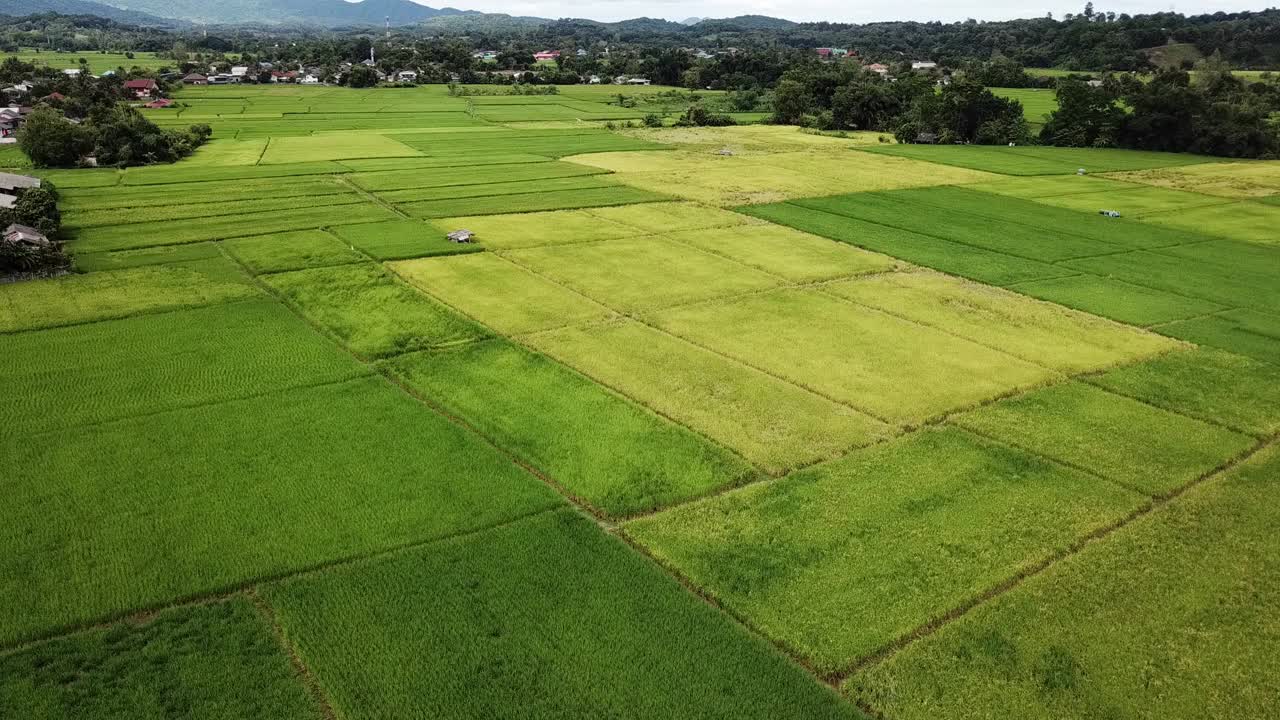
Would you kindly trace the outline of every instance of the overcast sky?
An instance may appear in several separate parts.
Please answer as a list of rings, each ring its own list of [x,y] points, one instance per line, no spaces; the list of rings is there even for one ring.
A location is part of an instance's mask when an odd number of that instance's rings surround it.
[[[880,2],[851,3],[838,0],[515,0],[415,0],[424,5],[554,18],[573,17],[610,21],[646,16],[678,21],[690,17],[729,17],[746,14],[760,14],[800,21],[865,22],[891,20],[939,20],[945,22],[967,19],[994,20],[1042,16],[1051,10],[1056,18],[1067,12],[1079,13],[1085,2],[1052,2],[1042,5],[1010,0],[993,0],[961,2],[950,0],[923,0],[903,5]],[[1228,0],[1199,0],[1175,3],[1168,0],[1099,0],[1094,4],[1099,10],[1133,14],[1174,10],[1186,14],[1192,14],[1264,9],[1268,5]]]

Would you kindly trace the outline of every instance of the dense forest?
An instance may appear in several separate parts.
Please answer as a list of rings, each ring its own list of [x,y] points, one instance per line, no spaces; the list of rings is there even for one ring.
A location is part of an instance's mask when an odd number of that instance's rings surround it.
[[[1132,16],[1093,9],[1091,2],[1079,14],[997,22],[889,22],[862,24],[798,23],[757,16],[705,21],[689,25],[645,18],[609,23],[575,19],[545,20],[490,14],[445,15],[394,29],[394,37],[407,41],[456,39],[473,48],[573,48],[610,45],[619,49],[692,47],[812,51],[816,47],[839,47],[853,49],[865,60],[881,62],[927,58],[948,65],[1003,56],[1027,67],[1057,67],[1091,71],[1147,69],[1152,58],[1160,60],[1160,47],[1183,45],[1202,57],[1217,53],[1234,68],[1280,68],[1280,10],[1186,16],[1174,12]],[[246,25],[202,28],[144,28],[91,17],[46,14],[0,21],[0,47],[37,46],[70,50],[93,50],[105,45],[129,50],[164,50],[179,42],[192,47],[208,33],[213,42],[260,53],[279,44],[346,39],[354,35],[381,36],[382,30],[368,27],[331,30]]]

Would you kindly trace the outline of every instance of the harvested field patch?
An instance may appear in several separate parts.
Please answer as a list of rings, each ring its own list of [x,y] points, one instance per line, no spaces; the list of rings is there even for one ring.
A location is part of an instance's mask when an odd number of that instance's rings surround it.
[[[1050,264],[958,243],[943,239],[786,203],[759,205],[739,208],[740,212],[833,239],[964,277],[995,285],[1002,285],[1074,274]]]
[[[1219,423],[1256,436],[1266,436],[1280,431],[1280,367],[1243,356],[1212,349],[1169,353],[1158,358],[1116,369],[1088,380],[1093,384],[1186,415]]]
[[[832,458],[853,447],[864,446],[887,436],[891,429],[875,419],[766,374],[637,323],[626,321],[582,328],[571,327],[526,338],[526,342],[578,370],[734,450],[770,473],[780,473],[794,466]]]
[[[1207,316],[1185,320],[1159,326],[1159,332],[1195,343],[1219,348],[1276,364],[1280,364],[1280,316],[1248,309],[1234,309]]]
[[[814,282],[868,273],[882,272],[899,268],[902,264],[887,256],[860,250],[848,245],[773,224],[764,224],[685,231],[663,235],[666,239],[690,245],[797,283]]]
[[[332,235],[318,230],[306,230],[294,232],[232,239],[225,243],[226,250],[256,274],[297,270],[318,267],[364,262],[365,258]]]
[[[837,672],[1063,549],[1080,536],[1119,519],[1142,501],[1138,495],[1014,449],[991,443],[954,428],[919,432],[771,482],[763,483],[627,523],[624,531],[771,638],[798,652],[823,673]]]
[[[1234,457],[1249,447],[1251,440],[1245,436],[1084,384],[1069,382],[996,403],[954,418],[959,425],[1073,465],[1154,496],[1167,495]]]
[[[91,426],[48,443],[25,438],[0,441],[0,449],[13,465],[0,482],[5,498],[6,553],[0,559],[0,585],[9,609],[0,620],[0,642],[8,643],[332,561],[488,526],[562,503],[552,491],[474,437],[444,420],[381,378],[368,378]]]
[[[597,243],[554,246],[508,251],[505,256],[537,273],[570,287],[616,310],[647,310],[765,289],[781,284],[781,280],[732,261],[656,237],[644,237]]]
[[[479,339],[487,334],[482,329],[449,309],[395,279],[378,266],[361,264],[312,269],[264,276],[262,280],[300,308],[308,318],[329,330],[352,351],[366,358],[378,358],[416,350]]]
[[[1280,586],[1280,535],[1274,532],[1274,509],[1280,500],[1280,454],[1274,446],[1227,474],[1079,552],[884,661],[853,676],[843,689],[885,716],[914,720],[944,717],[966,720],[999,716],[1042,720],[1107,716],[1116,718],[1224,716],[1261,720],[1273,714],[1275,697],[1280,691],[1280,657],[1273,651],[1280,639],[1274,618],[1280,611],[1274,587]]]
[[[263,590],[344,717],[360,720],[398,716],[409,706],[429,717],[476,718],[519,716],[539,720],[584,715],[629,719],[690,716],[739,720],[787,716],[856,720],[861,714],[756,638],[683,590],[676,582],[581,517],[568,511],[543,514],[506,527],[370,563],[350,566],[269,586]],[[435,669],[428,674],[412,670],[425,665]]]
[[[146,313],[221,303],[262,295],[244,272],[224,256],[208,259],[149,266],[9,284],[0,284],[0,333],[71,325]],[[42,308],[38,315],[29,310],[34,307]]]
[[[410,355],[387,362],[386,367],[428,398],[460,416],[502,446],[544,472],[568,492],[610,515],[624,515],[651,510],[736,483],[751,475],[752,470],[744,461],[546,358],[500,340]]]
[[[1174,348],[1178,344],[1158,335],[1142,332],[1049,303],[1035,301],[1015,293],[930,272],[884,274],[825,285],[824,291],[1004,351],[1019,358],[1066,373],[1079,373],[1145,357]]]
[[[476,240],[485,247],[495,249],[515,249],[568,243],[587,242],[627,237],[643,234],[640,229],[601,217],[602,210],[565,210],[555,211],[445,218],[430,221],[441,234],[461,228],[468,229],[476,234]],[[639,210],[649,207],[665,207],[667,203],[653,203],[607,209],[611,211]]]
[[[230,600],[168,610],[142,622],[122,622],[55,640],[0,658],[0,715],[31,720],[54,720],[62,718],[93,718],[97,720],[167,720],[180,706],[182,717],[192,720],[219,720],[231,717],[265,717],[293,720],[321,720],[321,711],[296,677],[296,672],[260,612],[242,596]]]
[[[1074,174],[1068,175],[1002,177],[995,181],[970,184],[962,186],[969,189],[1025,199],[1054,198],[1070,195],[1100,193],[1132,189],[1133,185],[1114,180],[1091,175],[1078,175]]]
[[[58,430],[135,415],[228,400],[284,388],[335,382],[369,372],[277,302],[265,299],[11,335],[0,335],[0,348],[7,360],[0,374],[0,437]]]
[[[1143,327],[1204,314],[1224,309],[1220,304],[1135,285],[1111,278],[1083,274],[1074,276],[1021,283],[1012,288],[1020,293],[1123,322]]]
[[[792,198],[990,180],[992,176],[967,170],[943,167],[902,158],[893,158],[852,151],[837,152],[810,151],[741,156],[724,156],[704,151],[677,150],[663,153],[612,152],[572,157],[571,161],[617,172],[619,181],[636,187],[720,206],[777,202]]]
[[[333,227],[330,232],[352,247],[378,260],[389,260],[480,252],[483,248],[475,244],[454,243],[448,240],[443,231],[439,231],[431,225],[415,220],[392,220],[383,222],[346,225]]]
[[[500,333],[509,334],[530,333],[570,324],[602,319],[613,314],[608,308],[491,253],[481,253],[459,258],[419,260],[395,263],[390,266],[393,271],[414,285]]]
[[[1037,385],[1057,376],[1053,372],[949,334],[813,291],[784,290],[718,303],[709,303],[668,310],[654,315],[655,323],[668,331],[894,423],[915,423],[1016,389]]]
[[[1125,181],[1236,199],[1261,198],[1280,194],[1280,166],[1273,162],[1251,161],[1233,161],[1229,162],[1212,162],[1182,167],[1116,174],[1111,176]]]

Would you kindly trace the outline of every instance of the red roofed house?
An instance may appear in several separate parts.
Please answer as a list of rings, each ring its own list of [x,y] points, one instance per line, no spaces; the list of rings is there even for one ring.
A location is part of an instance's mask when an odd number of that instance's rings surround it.
[[[159,88],[154,79],[141,79],[129,80],[124,83],[124,87],[128,90],[132,91],[137,99],[150,99],[153,93],[158,93]]]
[[[42,100],[49,101],[61,101],[65,99],[64,95],[56,91],[44,97]]]
[[[889,67],[886,65],[878,63],[874,63],[865,66],[866,70],[883,75],[889,73]]]
[[[559,51],[542,51],[534,54],[535,61],[546,60],[553,60],[559,58],[561,54]]]
[[[159,109],[171,107],[174,103],[169,99],[162,98],[146,103],[144,107],[151,109]]]

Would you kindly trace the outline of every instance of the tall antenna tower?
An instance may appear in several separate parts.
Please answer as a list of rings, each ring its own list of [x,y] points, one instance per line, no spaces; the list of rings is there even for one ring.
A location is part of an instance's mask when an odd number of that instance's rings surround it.
[[[389,40],[391,34],[390,25],[389,15],[385,16],[386,28],[386,36]]]

